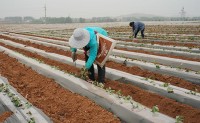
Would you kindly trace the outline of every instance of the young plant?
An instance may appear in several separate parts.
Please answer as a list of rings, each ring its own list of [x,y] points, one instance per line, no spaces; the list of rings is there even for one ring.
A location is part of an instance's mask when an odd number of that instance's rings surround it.
[[[160,66],[158,65],[155,66],[157,67],[155,68],[160,69]]]
[[[139,105],[138,104],[133,102],[134,101],[130,101],[131,105],[132,105],[132,109],[135,109],[139,107]]]
[[[4,83],[0,84],[0,92],[2,92],[4,87],[4,84],[2,84]]]
[[[22,104],[19,98],[17,97],[12,97],[11,101],[13,102],[16,107],[21,107],[22,105]]]
[[[159,112],[159,109],[157,105],[152,107],[152,111],[150,112],[154,113]]]
[[[196,92],[191,90],[188,92],[185,93],[187,94],[196,95]]]
[[[36,123],[34,118],[29,118],[31,119],[27,122],[30,123]]]
[[[119,98],[123,97],[122,96],[121,90],[118,90],[116,93],[118,97]]]
[[[26,101],[25,106],[27,109],[33,106],[32,105],[32,104],[28,102],[27,103]]]
[[[168,87],[167,89],[168,93],[173,93],[174,92],[173,89],[174,88]]]
[[[184,119],[184,117],[182,116],[176,116],[176,122],[174,123],[183,123]]]
[[[114,90],[112,90],[110,86],[109,88],[106,88],[106,92],[110,93],[108,94],[112,94],[116,91]]]
[[[171,84],[169,83],[165,83],[164,82],[163,87],[167,87]]]
[[[86,68],[81,68],[80,78],[84,80],[88,80],[88,72]]]
[[[133,99],[132,98],[129,94],[128,96],[123,96],[123,98],[125,101],[129,101]]]

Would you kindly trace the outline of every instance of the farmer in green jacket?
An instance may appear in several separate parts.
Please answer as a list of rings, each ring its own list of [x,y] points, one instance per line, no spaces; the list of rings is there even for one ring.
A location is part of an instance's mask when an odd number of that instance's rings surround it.
[[[90,80],[95,81],[95,76],[93,63],[94,63],[97,56],[98,49],[98,45],[96,33],[99,33],[105,36],[108,36],[107,31],[99,27],[86,27],[84,28],[78,28],[74,30],[73,34],[70,38],[69,40],[69,44],[71,48],[72,53],[72,57],[73,61],[76,61],[77,57],[76,56],[76,50],[80,48],[84,48],[83,49],[85,53],[85,61],[86,59],[85,69],[89,71],[91,73],[88,75]],[[98,82],[103,83],[105,82],[105,64],[102,68],[98,65],[97,64],[98,72]],[[89,50],[89,56],[87,53]]]

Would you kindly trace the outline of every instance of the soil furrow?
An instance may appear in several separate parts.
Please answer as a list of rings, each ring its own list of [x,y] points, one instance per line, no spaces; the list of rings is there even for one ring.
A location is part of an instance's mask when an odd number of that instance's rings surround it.
[[[120,122],[113,114],[107,111],[85,97],[83,97],[77,94],[75,94],[65,89],[54,81],[54,80],[41,75],[34,71],[30,68],[20,63],[15,59],[10,57],[2,52],[0,52],[0,74],[8,79],[9,83],[14,87],[16,88],[18,92],[28,99],[32,104],[40,109],[51,118],[56,123],[66,123],[71,122],[75,123],[90,122],[97,122],[101,123],[103,122],[112,123],[110,122],[115,123]]]
[[[121,83],[116,81],[106,80],[105,86],[106,88],[110,87],[116,90],[121,90],[123,95],[127,96],[128,95],[132,96],[132,97],[135,101],[139,102],[144,105],[150,108],[151,108],[156,105],[158,105],[160,112],[175,118],[177,115],[181,115],[185,117],[185,123],[193,121],[191,122],[197,123],[199,120],[200,114],[200,110],[193,108],[190,106],[183,104],[179,103],[174,100],[164,97],[161,96],[147,91],[145,91],[137,87],[130,84]],[[11,49],[19,52],[27,56],[34,58],[36,58],[54,66],[58,66],[61,70],[69,71],[70,66],[71,68],[70,73],[71,71],[71,70],[78,71],[74,73],[79,73],[79,70],[76,68],[75,67],[52,60],[45,58],[34,53],[33,53],[16,48],[11,48],[10,46]]]
[[[157,73],[142,69],[136,66],[130,67],[128,67],[122,64],[117,63],[110,61],[109,60],[106,64],[106,66],[111,68],[120,70],[134,75],[143,76],[141,77],[149,78],[160,81],[172,84],[173,85],[184,88],[195,91],[200,91],[200,86],[196,84],[194,84],[183,79],[177,77],[166,75],[161,74]],[[52,47],[49,47],[36,44],[29,42],[25,42],[15,39],[9,38],[7,39],[17,43],[23,44],[29,46],[46,51],[46,52],[50,52],[55,53],[66,56],[71,57],[71,53],[70,51],[66,51]],[[79,54],[78,57],[78,59],[84,60],[84,56],[83,54]],[[3,37],[6,39],[8,38]]]

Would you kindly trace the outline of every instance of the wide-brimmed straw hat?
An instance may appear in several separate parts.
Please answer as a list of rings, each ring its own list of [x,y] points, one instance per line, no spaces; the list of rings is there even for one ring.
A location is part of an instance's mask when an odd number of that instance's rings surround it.
[[[80,28],[78,28],[74,30],[73,34],[70,38],[69,41],[69,45],[73,48],[82,48],[88,44],[90,39],[90,35],[88,31],[84,29]]]

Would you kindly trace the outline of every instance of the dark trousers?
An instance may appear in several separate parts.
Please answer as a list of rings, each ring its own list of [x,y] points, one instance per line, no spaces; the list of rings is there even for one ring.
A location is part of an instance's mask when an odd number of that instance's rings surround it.
[[[141,35],[143,39],[144,37],[144,31],[146,29],[143,29],[142,31],[141,29]],[[137,33],[138,35],[139,29],[135,34],[134,38],[137,38]]]
[[[142,31],[141,29],[141,35],[143,39],[144,37],[144,33],[145,27]]]
[[[97,63],[98,73],[98,80],[97,81],[101,83],[104,83],[105,81],[105,65],[101,68]],[[89,71],[89,76],[88,74],[89,78],[90,79],[92,79],[90,80],[95,81],[95,74],[94,70],[94,66],[92,63],[92,65],[88,71]],[[85,59],[86,63],[87,61],[89,57],[88,58],[87,53],[85,53]],[[85,52],[86,52],[90,49],[87,47],[85,47],[83,48]]]

